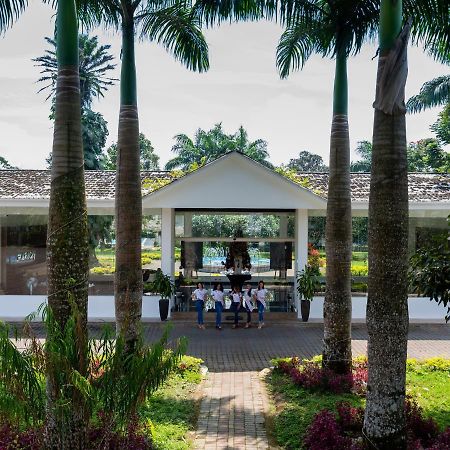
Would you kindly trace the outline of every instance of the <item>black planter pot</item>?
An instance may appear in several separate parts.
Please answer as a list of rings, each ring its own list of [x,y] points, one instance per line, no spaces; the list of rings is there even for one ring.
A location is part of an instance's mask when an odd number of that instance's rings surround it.
[[[159,302],[159,310],[161,321],[165,321],[167,319],[169,310],[169,299],[160,299]]]
[[[301,314],[303,322],[307,322],[309,320],[310,310],[310,302],[311,301],[302,299],[301,302]]]

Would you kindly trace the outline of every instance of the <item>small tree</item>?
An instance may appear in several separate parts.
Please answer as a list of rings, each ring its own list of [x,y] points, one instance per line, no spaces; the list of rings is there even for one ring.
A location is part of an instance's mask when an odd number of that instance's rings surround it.
[[[447,308],[447,313],[445,319],[448,323],[450,319],[450,252],[447,233],[442,233],[442,235],[435,238],[432,244],[418,250],[410,259],[409,282],[412,289],[420,295],[426,296]]]

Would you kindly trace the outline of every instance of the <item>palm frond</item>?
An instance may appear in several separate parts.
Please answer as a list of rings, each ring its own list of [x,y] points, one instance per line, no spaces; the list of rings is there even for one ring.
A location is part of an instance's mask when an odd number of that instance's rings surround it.
[[[254,21],[259,20],[265,17],[269,18],[276,14],[277,6],[277,0],[270,0],[266,1],[262,0],[197,0],[193,8],[194,13],[201,21],[205,26],[210,27],[224,22],[245,21]]]
[[[159,43],[178,60],[191,70],[202,72],[209,69],[209,65],[208,46],[201,31],[200,22],[191,9],[187,8],[182,4],[175,4],[175,5],[164,9],[144,14],[140,20],[142,21],[142,36]]]
[[[412,22],[411,31],[413,42],[422,44],[436,60],[448,64],[450,61],[450,34],[449,27],[450,7],[448,1],[436,0],[403,0],[403,15],[406,20],[411,19]]]
[[[76,2],[79,19],[81,25],[86,31],[103,24],[106,28],[120,29],[121,21],[121,7],[120,0],[103,0],[99,1],[87,0],[75,0]]]
[[[276,65],[280,73],[281,78],[286,78],[289,74],[291,70],[298,70],[302,68],[307,60],[316,48],[316,43],[303,22],[299,22],[292,26],[288,26],[281,36],[277,48],[276,61]]]
[[[418,94],[410,98],[406,104],[408,112],[413,113],[417,113],[429,108],[450,103],[450,75],[443,75],[445,76],[438,77],[423,84]]]
[[[10,330],[5,324],[1,323],[0,326],[0,385],[8,396],[3,400],[11,401],[15,411],[26,412],[22,417],[34,420],[38,420],[44,418],[44,395],[38,372],[33,365],[33,357],[27,352],[22,352],[14,345],[9,336]]]
[[[2,0],[0,3],[0,33],[11,27],[14,22],[26,8],[28,5],[28,0]]]

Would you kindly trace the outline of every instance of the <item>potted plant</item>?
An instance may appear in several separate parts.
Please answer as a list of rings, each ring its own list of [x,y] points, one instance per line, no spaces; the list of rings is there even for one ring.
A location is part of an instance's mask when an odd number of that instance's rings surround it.
[[[166,320],[168,316],[169,308],[170,296],[175,292],[174,285],[169,275],[164,274],[159,268],[155,274],[155,278],[152,284],[152,291],[159,294],[161,297],[159,301],[159,307],[160,317],[162,321]]]
[[[308,322],[310,311],[310,304],[320,284],[319,282],[319,278],[317,275],[317,271],[312,266],[306,265],[304,269],[297,274],[297,292],[299,293],[301,301],[301,312],[303,322]]]

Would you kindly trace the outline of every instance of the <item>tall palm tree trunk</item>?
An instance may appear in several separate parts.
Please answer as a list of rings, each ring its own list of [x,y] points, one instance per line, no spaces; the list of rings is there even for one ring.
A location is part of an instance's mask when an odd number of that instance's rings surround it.
[[[405,390],[408,322],[407,287],[408,238],[408,191],[404,94],[406,79],[406,49],[409,29],[404,30],[398,38],[402,19],[402,1],[383,0],[381,4],[380,27],[380,50],[374,120],[372,166],[369,208],[369,272],[367,316],[369,375],[364,427],[366,440],[380,449],[406,449],[405,416]]]
[[[330,160],[326,226],[326,289],[324,310],[323,366],[339,373],[348,373],[351,369],[351,273],[350,269],[352,249],[350,175],[350,150],[348,120],[347,55],[341,50],[337,51],[334,90],[333,113],[330,146]]]
[[[73,368],[84,374],[86,369],[85,350],[87,339],[88,261],[89,255],[82,144],[81,123],[80,90],[78,68],[78,25],[74,0],[59,0],[57,15],[57,47],[58,69],[55,108],[55,120],[52,159],[51,186],[47,243],[48,285],[48,304],[59,327],[62,331],[75,306],[79,313],[79,327],[76,342],[78,357]],[[61,368],[50,362],[47,372],[48,411],[46,423],[46,449],[75,449],[84,448],[86,430],[84,405],[79,393],[74,391],[70,411],[62,413],[58,401],[63,381],[61,377]],[[50,328],[47,339],[51,342],[54,337]]]
[[[138,329],[142,312],[142,295],[143,289],[142,280],[141,245],[142,210],[141,182],[140,177],[139,124],[137,102],[136,77],[134,42],[134,33],[133,12],[130,7],[124,14],[122,31],[121,101],[118,134],[118,143],[115,216],[116,220],[116,254],[115,297],[116,329],[118,334],[123,334],[131,351],[138,336]]]

